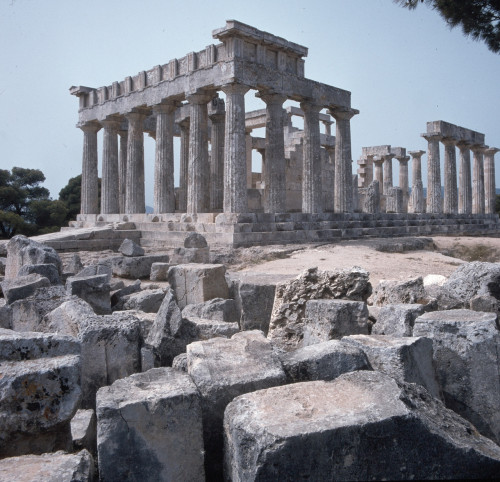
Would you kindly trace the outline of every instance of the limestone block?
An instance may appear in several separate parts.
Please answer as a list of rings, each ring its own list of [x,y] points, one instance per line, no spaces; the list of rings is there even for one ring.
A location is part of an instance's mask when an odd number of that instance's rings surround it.
[[[146,253],[143,248],[133,241],[129,239],[125,239],[120,246],[118,250],[121,254],[125,256],[132,257],[142,256]]]
[[[103,274],[101,275],[97,275],[85,277],[71,277],[66,280],[66,291],[68,295],[75,295],[88,302],[92,307],[96,314],[106,314],[111,312],[110,293],[110,288],[107,275]]]
[[[380,187],[378,181],[374,180],[370,184],[367,189],[363,207],[363,212],[373,214],[380,212]]]
[[[83,278],[91,276],[100,275],[106,275],[108,282],[111,282],[112,272],[110,265],[104,264],[99,263],[97,264],[92,264],[85,267],[74,276],[78,278]]]
[[[81,321],[95,315],[95,313],[91,306],[85,301],[79,298],[75,298],[65,302],[44,316],[43,323],[46,328],[46,331],[51,332],[64,334],[76,337],[78,336]]]
[[[154,289],[152,290],[145,290],[125,296],[123,300],[123,310],[140,310],[147,313],[157,313],[165,295],[164,289]]]
[[[141,349],[141,371],[144,372],[156,367],[157,361],[154,348],[148,345],[144,345]]]
[[[97,422],[95,413],[93,409],[79,409],[75,414],[71,420],[70,426],[73,445],[73,449],[76,450],[87,449],[91,454],[96,454],[97,445]]]
[[[0,299],[0,328],[12,329],[12,311],[11,306],[7,305],[5,299]]]
[[[182,371],[187,373],[187,353],[181,353],[174,358],[172,364],[172,368]]]
[[[200,397],[198,390],[188,375],[171,368],[156,368],[144,373],[134,375],[117,381],[108,387],[101,388],[97,395],[98,447],[100,478],[107,481],[141,480],[148,481],[170,480],[175,481],[204,481],[202,423]]]
[[[368,280],[369,276],[368,272],[358,266],[353,268],[326,272],[313,268],[306,270],[295,279],[277,285],[269,330],[268,337],[275,345],[284,350],[296,349],[302,343],[306,301],[314,299],[347,299],[357,301],[364,301],[371,295],[371,285]]]
[[[47,453],[40,455],[28,455],[6,458],[0,461],[0,480],[6,481],[27,482],[46,482],[50,481],[65,482],[92,482],[94,479],[94,462],[91,454],[87,450],[83,450],[77,453],[69,454],[62,451],[51,453]]]
[[[182,319],[180,332],[186,346],[195,341],[207,340],[216,337],[223,337],[228,338],[240,331],[238,322],[228,322],[216,320],[187,316],[183,316]]]
[[[291,352],[286,353],[281,356],[281,360],[289,383],[318,380],[332,380],[344,373],[360,370],[367,370],[372,369],[364,352],[359,348],[357,348],[338,340],[331,340],[300,348]]]
[[[205,341],[191,343],[187,348],[187,360],[188,372],[201,393],[202,400],[204,443],[206,453],[205,462],[205,467],[207,478],[214,480],[222,476],[223,443],[223,421],[224,411],[228,403],[235,397],[241,394],[285,383],[286,379],[281,363],[273,351],[271,344],[264,336],[262,332],[256,331],[246,331],[234,335],[231,339],[215,338]]]
[[[189,234],[188,234],[184,240],[184,248],[204,248],[208,247],[208,245],[205,237],[199,233],[193,232]]]
[[[303,334],[302,346],[306,346],[334,339],[339,339],[345,336],[353,334],[368,334],[368,311],[365,302],[346,300],[310,300],[306,302],[304,322],[302,330]]]
[[[25,265],[48,264],[54,264],[59,274],[62,274],[62,264],[59,256],[53,248],[49,247],[21,235],[17,235],[10,239],[7,245],[7,258],[5,272],[5,279],[11,279],[16,278],[21,267]]]
[[[126,256],[112,258],[111,262],[113,275],[124,278],[133,279],[140,279],[149,277],[152,264],[156,262],[169,262],[169,256],[165,254],[161,254],[159,255],[149,255],[129,257],[124,257]]]
[[[381,280],[379,284],[374,290],[369,302],[374,305],[381,306],[389,304],[424,304],[428,302],[423,285],[423,277],[418,277],[416,278],[404,281],[388,280]]]
[[[373,369],[385,373],[398,381],[418,384],[424,387],[435,397],[441,399],[441,394],[433,364],[433,344],[431,339],[423,337],[405,337],[399,338],[391,336],[375,335],[353,335],[342,338],[342,341],[364,351]]]
[[[424,313],[425,309],[423,305],[419,304],[390,304],[381,307],[376,322],[372,328],[372,334],[381,335],[391,335],[397,337],[412,336],[414,322],[416,318]]]
[[[67,264],[63,266],[63,277],[67,277],[76,275],[77,273],[81,271],[84,267],[81,261],[79,254],[75,253],[72,257],[67,263]]]
[[[496,313],[498,310],[498,300],[494,297],[490,295],[477,295],[472,297],[470,301],[470,309],[475,311],[484,312],[492,312]]]
[[[164,263],[156,262],[151,265],[150,278],[151,281],[167,281],[168,279],[168,269],[172,266],[168,263]]]
[[[111,295],[111,304],[113,309],[123,309],[123,304],[127,295],[141,291],[141,281],[138,279],[132,283],[126,286],[116,289]]]
[[[208,247],[200,248],[184,248],[175,248],[172,258],[172,263],[175,264],[200,263],[201,264],[210,262],[210,253]]]
[[[26,298],[34,293],[39,288],[50,286],[50,282],[47,278],[37,274],[30,274],[25,276],[20,276],[8,279],[7,277],[0,284],[7,304],[11,304],[17,300]]]
[[[220,264],[208,265],[210,264],[185,264],[170,267],[168,274],[168,280],[175,294],[179,306],[182,310],[186,305],[200,303],[216,298],[222,298],[226,299],[228,296],[228,286],[225,277],[225,266]]]
[[[483,313],[467,310],[451,310],[426,313],[416,319],[413,332],[414,336],[425,336],[433,339],[433,358],[438,380],[447,406],[471,422],[483,434],[500,442],[500,380],[498,376],[499,366],[498,355],[500,351],[500,334],[496,313]]]
[[[6,259],[6,257],[0,257],[0,275],[3,276],[5,275]]]
[[[500,447],[477,433],[472,425],[445,407],[417,384],[400,384],[385,374],[371,371],[358,371],[345,374],[329,382],[321,381],[303,382],[258,391],[240,396],[228,405],[224,419],[225,442],[225,473],[227,478],[234,481],[253,480],[377,480],[479,478],[496,477],[500,469]]]
[[[35,265],[25,265],[21,267],[18,273],[18,276],[25,276],[31,274],[38,274],[42,276],[47,278],[52,285],[57,285],[61,284],[61,280],[57,268],[54,264],[39,264]]]
[[[201,318],[209,320],[228,322],[238,322],[239,317],[235,301],[232,299],[215,298],[203,303],[193,304],[186,305],[182,311],[182,318]]]

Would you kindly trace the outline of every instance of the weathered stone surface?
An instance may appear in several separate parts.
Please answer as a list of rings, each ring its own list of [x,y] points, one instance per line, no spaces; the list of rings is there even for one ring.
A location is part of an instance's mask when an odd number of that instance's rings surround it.
[[[203,303],[191,304],[184,307],[182,311],[182,318],[201,318],[209,320],[229,322],[238,322],[239,317],[235,301],[232,299],[215,298]]]
[[[0,257],[0,275],[3,276],[5,275],[6,259],[6,257]]]
[[[174,358],[172,364],[172,368],[182,371],[187,373],[187,353],[181,353]]]
[[[152,290],[145,290],[125,296],[123,307],[124,310],[140,310],[149,313],[154,313],[158,312],[165,294],[164,290],[160,289],[156,289]]]
[[[11,306],[7,305],[5,299],[1,298],[0,299],[0,328],[11,329],[12,327],[12,313]]]
[[[73,449],[76,450],[87,449],[91,454],[96,454],[97,434],[97,422],[95,413],[93,409],[79,409],[75,414],[71,420],[70,426],[71,428],[71,433],[73,444]]]
[[[44,316],[43,324],[48,332],[63,333],[74,337],[78,336],[81,321],[95,315],[95,313],[91,306],[85,301],[79,298],[77,298],[65,302]]]
[[[106,263],[102,263],[98,262],[97,264],[92,264],[85,267],[77,273],[74,277],[79,278],[84,278],[97,275],[106,275],[108,282],[111,282],[112,273],[111,266]]]
[[[498,310],[498,300],[494,297],[490,295],[477,295],[472,297],[470,301],[470,309],[475,311],[482,312],[492,312],[496,313]]]
[[[89,303],[92,307],[96,314],[107,314],[111,312],[110,293],[110,288],[107,275],[103,274],[104,275],[99,275],[84,277],[71,277],[66,280],[66,291],[68,295],[75,295]]]
[[[75,253],[72,257],[67,263],[67,264],[63,266],[63,275],[66,277],[73,276],[80,272],[84,267],[81,261],[79,254]]]
[[[298,346],[306,346],[334,339],[339,339],[345,336],[353,334],[368,334],[368,311],[365,302],[346,300],[310,300],[306,302],[305,315],[303,319],[302,334],[302,344],[300,341],[300,327],[293,324],[293,329],[299,339]],[[276,338],[272,341],[276,342]]]
[[[120,246],[118,250],[122,255],[130,257],[144,256],[145,252],[143,248],[133,241],[129,239],[125,239]]]
[[[338,340],[330,340],[301,348],[282,355],[281,360],[289,383],[318,380],[332,380],[344,373],[360,370],[367,370],[372,369],[364,352],[359,348],[350,345]]]
[[[184,248],[175,248],[174,251],[171,262],[174,264],[182,264],[193,263],[206,264],[210,262],[210,253],[208,247],[200,248]]]
[[[216,337],[223,337],[228,338],[240,331],[239,326],[237,322],[228,322],[216,320],[200,318],[192,316],[182,316],[181,327],[179,331],[186,346],[195,341],[207,340]]]
[[[100,389],[97,396],[98,442],[99,465],[100,477],[107,481],[142,480],[148,481],[159,480],[175,480],[204,481],[202,422],[199,392],[189,376],[171,368],[157,368],[116,381],[111,386]]]
[[[208,247],[208,245],[205,237],[199,233],[193,232],[189,234],[188,234],[184,240],[184,248],[203,248]]]
[[[369,302],[374,305],[381,306],[389,304],[413,304],[417,303],[422,304],[426,304],[428,301],[423,285],[423,277],[418,277],[407,281],[381,280],[379,284],[374,290]]]
[[[385,374],[368,370],[345,374],[330,382],[318,381],[298,383],[259,391],[240,396],[228,405],[225,414],[225,470],[227,478],[233,480],[378,480],[479,478],[496,477],[500,468],[500,448],[476,432],[473,426],[445,407],[416,384],[400,384]]]
[[[123,309],[123,304],[125,301],[127,295],[141,291],[141,281],[138,279],[132,283],[126,286],[116,289],[111,295],[111,304],[113,309]]]
[[[216,298],[228,298],[228,286],[225,277],[225,265],[193,264],[184,264],[170,267],[168,274],[168,280],[175,294],[179,306],[182,310],[186,305],[200,303]]]
[[[316,268],[310,268],[293,280],[277,285],[268,337],[283,350],[295,349],[302,340],[302,329],[305,313],[306,301],[314,299],[346,299],[358,301],[365,301],[371,293],[371,285],[368,280],[368,272],[357,266],[349,269],[326,272],[320,271]]]
[[[0,283],[3,293],[7,303],[11,304],[17,300],[26,298],[34,293],[39,288],[50,286],[50,282],[47,278],[37,274],[31,274],[24,276],[19,276],[15,278],[6,279]]]
[[[259,331],[246,331],[234,335],[231,339],[215,338],[206,341],[191,343],[187,348],[188,372],[201,393],[202,401],[204,439],[206,455],[205,460],[205,468],[208,479],[220,478],[222,474],[223,442],[223,418],[226,405],[235,397],[244,393],[285,383],[286,377],[280,362],[274,353],[271,345]]]
[[[385,373],[400,382],[416,383],[424,387],[436,398],[442,399],[433,364],[433,344],[431,339],[423,337],[405,337],[399,338],[391,336],[375,335],[355,335],[342,338],[342,341],[364,351],[373,369]]]
[[[433,339],[434,353],[433,358],[439,383],[447,406],[469,420],[483,434],[500,442],[500,384],[499,371],[500,335],[496,313],[483,313],[467,310],[451,310],[426,313],[416,319],[413,332],[414,336],[425,336]]]
[[[130,257],[124,257],[126,256],[112,258],[111,262],[113,275],[124,278],[133,279],[137,279],[148,278],[150,274],[152,264],[156,262],[169,262],[169,256],[165,254],[160,254],[158,255],[149,255]]]
[[[91,454],[86,449],[74,454],[69,454],[62,451],[51,453],[47,453],[40,455],[28,455],[6,458],[0,461],[0,480],[4,481],[29,482],[47,482],[51,481],[64,482],[92,482],[94,479],[94,462]]]
[[[374,214],[380,212],[380,186],[378,180],[373,180],[367,189],[366,195],[364,199],[363,212]]]
[[[150,313],[139,310],[126,310],[123,314],[135,317],[139,322],[141,337],[144,341],[148,337],[156,317],[156,313]],[[115,315],[119,316],[119,312]]]
[[[57,285],[61,284],[61,281],[57,267],[53,264],[39,264],[35,265],[25,265],[21,267],[18,273],[18,276],[24,276],[32,274],[38,274],[42,276],[47,278],[52,285]]]
[[[53,248],[49,247],[21,235],[17,235],[10,239],[7,245],[7,259],[5,271],[5,279],[11,279],[16,278],[21,267],[25,265],[48,264],[54,264],[59,274],[62,274],[62,264],[59,256]]]
[[[170,268],[170,264],[166,263],[156,262],[151,265],[150,278],[151,281],[167,281],[168,279],[168,269]]]
[[[425,289],[429,286],[436,285],[441,286],[445,283],[447,279],[445,276],[437,274],[428,274],[430,275],[426,275],[423,279],[423,284]]]
[[[372,326],[372,334],[381,335],[391,335],[397,337],[408,336],[408,337],[412,336],[414,322],[416,318],[424,313],[425,309],[423,305],[416,303],[418,304],[391,304],[383,306],[379,310],[376,323]]]

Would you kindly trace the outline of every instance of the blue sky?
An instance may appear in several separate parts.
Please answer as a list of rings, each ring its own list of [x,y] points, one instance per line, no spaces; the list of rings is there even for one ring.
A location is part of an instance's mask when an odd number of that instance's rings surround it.
[[[485,133],[487,145],[500,147],[499,113],[500,55],[491,53],[484,44],[466,39],[459,29],[450,30],[438,14],[425,6],[409,12],[389,0],[230,1],[110,0],[0,0],[0,168],[7,169],[17,166],[42,169],[47,178],[46,185],[55,199],[70,177],[80,174],[83,134],[76,128],[78,103],[68,92],[70,85],[102,86],[215,43],[211,31],[224,25],[226,19],[236,19],[308,47],[305,69],[306,77],[351,91],[353,106],[362,112],[352,120],[352,155],[355,165],[363,146],[387,144],[405,147],[409,150],[426,149],[426,141],[419,135],[426,130],[426,121],[443,120]],[[154,155],[154,142],[146,136],[146,202],[151,205]],[[247,110],[262,108],[261,102],[250,92],[246,95]],[[500,186],[500,171],[497,167],[497,186]]]

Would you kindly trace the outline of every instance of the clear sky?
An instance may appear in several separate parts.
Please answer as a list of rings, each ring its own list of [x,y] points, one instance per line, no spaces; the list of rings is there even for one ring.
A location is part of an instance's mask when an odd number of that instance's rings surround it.
[[[423,5],[411,12],[387,0],[254,0],[250,1],[138,0],[0,0],[0,168],[9,169],[16,166],[42,169],[47,179],[45,183],[55,200],[68,179],[81,173],[83,133],[75,127],[78,117],[78,99],[69,95],[69,86],[76,85],[101,87],[217,42],[210,36],[213,29],[224,26],[226,19],[235,19],[308,47],[305,69],[305,77],[351,91],[353,106],[362,112],[351,121],[354,166],[363,146],[389,144],[413,150],[428,148],[420,134],[426,130],[426,121],[443,120],[484,133],[487,145],[500,147],[500,55],[491,53],[483,43],[466,39],[459,29],[450,30],[436,12]],[[151,205],[154,152],[153,140],[146,136],[146,202]],[[263,104],[250,92],[246,95],[247,110],[261,108]],[[497,186],[500,186],[500,171],[497,167]]]

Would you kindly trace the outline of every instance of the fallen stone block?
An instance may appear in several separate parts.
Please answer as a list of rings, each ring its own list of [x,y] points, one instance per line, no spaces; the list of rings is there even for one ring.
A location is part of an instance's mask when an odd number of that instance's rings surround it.
[[[192,317],[184,317],[183,315],[181,323],[181,328],[178,332],[181,334],[186,346],[195,341],[208,340],[215,337],[220,337],[229,338],[240,331],[239,326],[237,322],[230,322]]]
[[[364,351],[373,369],[385,373],[398,381],[418,384],[426,388],[428,392],[436,398],[443,399],[438,383],[433,363],[433,344],[431,339],[423,337],[403,337],[397,338],[392,336],[374,335],[353,335],[342,338],[342,341]]]
[[[193,232],[188,234],[184,240],[184,247],[187,248],[203,248],[208,247],[208,245],[205,237],[199,233]]]
[[[169,256],[165,254],[161,254],[159,255],[149,255],[129,257],[123,256],[119,257],[115,257],[111,259],[112,272],[114,276],[131,279],[136,279],[149,278],[152,264],[156,262],[162,262],[167,263],[169,260]]]
[[[224,411],[228,403],[235,397],[241,394],[285,383],[286,377],[280,362],[274,353],[271,344],[260,331],[246,331],[234,335],[231,339],[215,338],[205,341],[191,343],[187,348],[187,359],[188,373],[192,378],[201,394],[202,401],[203,424],[205,455],[205,470],[208,480],[220,480],[222,473],[223,451],[223,421]]]
[[[182,310],[186,305],[201,303],[216,298],[228,299],[228,286],[225,277],[225,265],[195,264],[183,264],[170,267],[168,274],[168,280],[177,300],[179,306]]]
[[[47,482],[51,481],[64,482],[94,482],[94,461],[91,454],[87,450],[83,450],[77,453],[71,454],[61,451],[53,453],[47,453],[40,455],[28,455],[6,458],[0,461],[0,480],[5,481],[28,482]]]
[[[160,289],[156,289],[152,290],[145,290],[135,293],[126,296],[123,302],[123,310],[139,310],[148,313],[157,313],[160,307],[165,294],[164,290]]]
[[[238,322],[239,318],[238,312],[235,301],[232,299],[215,298],[204,303],[192,304],[186,305],[182,311],[182,318],[202,318],[208,320],[227,322]]]
[[[479,435],[472,425],[451,411],[416,384],[400,384],[385,374],[371,371],[359,371],[345,374],[330,382],[320,381],[304,382],[261,390],[240,396],[231,402],[226,409],[224,422],[225,438],[225,476],[231,480],[387,480],[484,478],[497,477],[500,470],[500,448],[488,439]]]
[[[156,368],[144,373],[134,375],[114,382],[111,386],[100,389],[97,395],[98,444],[100,478],[107,481],[141,480],[204,481],[202,421],[199,392],[189,376],[171,368]]]
[[[374,290],[369,302],[371,304],[378,306],[400,304],[427,304],[429,300],[424,288],[422,276],[405,281],[385,280],[381,280],[379,284]]]
[[[187,353],[183,353],[178,355],[173,359],[172,365],[172,368],[182,371],[187,373]]]
[[[330,340],[301,348],[284,354],[280,358],[287,376],[288,383],[292,383],[304,381],[323,380],[332,380],[344,373],[360,370],[370,370],[371,366],[365,353],[359,348],[357,348],[338,340]]]
[[[6,259],[6,257],[0,257],[0,275],[3,276],[5,275]]]
[[[467,310],[451,310],[426,313],[416,319],[413,332],[414,336],[423,336],[433,339],[433,356],[438,382],[443,393],[446,406],[455,411],[468,420],[484,435],[500,443],[500,385],[499,370],[500,334],[496,313],[483,313]]]
[[[145,252],[143,248],[133,241],[129,239],[125,239],[121,244],[118,250],[122,255],[130,257],[144,256]]]
[[[357,267],[349,269],[326,272],[320,271],[316,268],[310,268],[294,279],[277,285],[268,336],[280,349],[289,350],[297,348],[302,341],[302,330],[306,304],[307,300],[320,299],[347,299],[357,301],[365,301],[371,293],[371,285],[368,280],[369,276],[367,271]]]
[[[412,336],[414,322],[417,317],[425,313],[425,309],[424,305],[418,304],[390,304],[381,307],[378,313],[377,320],[372,329],[372,334],[383,335],[389,335],[397,337]]]
[[[71,277],[66,280],[66,291],[68,295],[75,295],[88,302],[95,312],[97,314],[107,314],[111,312],[110,293],[110,288],[107,274],[84,277]]]
[[[474,311],[483,312],[489,312],[498,313],[498,301],[494,296],[483,294],[485,295],[476,295],[470,299],[470,309]]]
[[[168,281],[168,270],[172,264],[159,262],[156,262],[151,265],[150,278],[151,281]]]
[[[79,409],[75,414],[70,423],[73,448],[75,450],[87,449],[91,454],[97,454],[97,421],[95,413],[93,409]]]
[[[48,279],[51,285],[60,285],[61,281],[59,273],[56,266],[53,264],[38,264],[36,265],[25,265],[21,267],[18,273],[18,276],[26,276],[32,274],[38,274]]]
[[[50,282],[47,278],[37,274],[30,274],[25,276],[19,276],[13,279],[6,279],[0,283],[7,304],[11,304],[17,300],[26,298],[34,293],[39,288],[50,286]]]
[[[0,299],[0,328],[11,329],[12,327],[12,311],[10,306],[6,304],[6,303],[5,299],[1,298]]]
[[[123,304],[125,301],[127,295],[141,291],[141,281],[138,279],[132,283],[126,286],[116,289],[111,295],[111,302],[112,308],[118,310],[123,309]]]
[[[59,333],[77,337],[79,333],[80,325],[81,321],[96,315],[91,306],[87,302],[80,298],[76,298],[65,302],[44,316],[43,324],[48,332]]]
[[[76,275],[77,273],[81,271],[84,267],[81,261],[79,254],[75,253],[72,257],[67,263],[66,265],[63,265],[63,278],[65,278]]]
[[[171,262],[174,264],[201,263],[210,263],[210,252],[208,247],[198,248],[184,248],[175,248],[174,251]]]
[[[98,263],[99,264],[92,264],[85,267],[77,273],[74,277],[77,278],[86,278],[91,276],[102,275],[106,275],[108,283],[111,283],[112,271],[110,266],[106,264],[102,264]]]
[[[142,340],[146,340],[149,334],[154,323],[156,317],[156,313],[151,313],[145,312],[138,310],[127,310],[122,312],[123,314],[135,317],[139,322],[139,326]],[[120,315],[117,312],[116,315]]]

